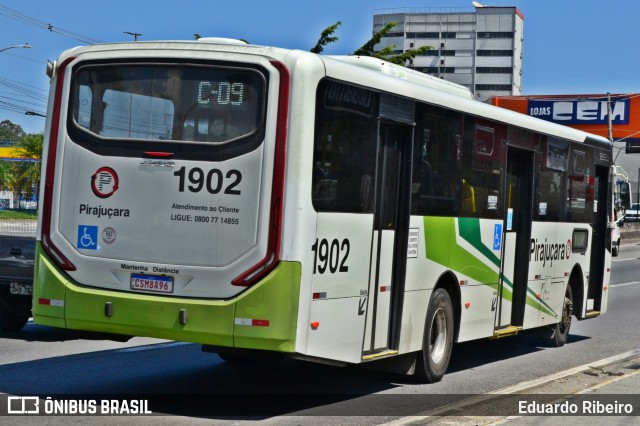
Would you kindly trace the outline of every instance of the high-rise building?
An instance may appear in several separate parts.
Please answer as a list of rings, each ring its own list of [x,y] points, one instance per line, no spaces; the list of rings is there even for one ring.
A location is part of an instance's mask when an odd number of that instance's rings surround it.
[[[516,7],[483,7],[479,5],[474,9],[449,8],[427,9],[418,9],[408,8],[375,10],[372,31],[377,32],[387,23],[394,22],[398,23],[384,39],[376,46],[378,50],[390,45],[395,45],[394,49],[397,53],[427,45],[433,48],[416,57],[411,67],[419,71],[468,87],[474,94],[477,99],[483,101],[493,96],[521,95],[524,17]]]

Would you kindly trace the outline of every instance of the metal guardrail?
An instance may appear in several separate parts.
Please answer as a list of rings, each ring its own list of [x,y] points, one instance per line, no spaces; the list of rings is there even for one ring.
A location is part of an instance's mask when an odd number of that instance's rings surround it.
[[[36,238],[37,223],[37,219],[33,219],[0,219],[0,236],[32,238]]]

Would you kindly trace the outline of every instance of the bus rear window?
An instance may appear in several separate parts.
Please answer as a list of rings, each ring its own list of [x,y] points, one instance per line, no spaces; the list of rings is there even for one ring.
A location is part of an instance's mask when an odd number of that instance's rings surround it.
[[[253,69],[189,65],[127,64],[82,66],[75,72],[71,102],[71,109],[75,123],[80,128],[102,138],[165,141],[177,141],[222,144],[246,137],[256,132],[262,125],[264,119],[266,82],[263,74]]]

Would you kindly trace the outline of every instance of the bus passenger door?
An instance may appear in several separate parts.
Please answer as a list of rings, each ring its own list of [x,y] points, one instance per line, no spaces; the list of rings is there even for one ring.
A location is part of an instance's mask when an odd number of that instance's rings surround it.
[[[607,233],[611,231],[607,227],[607,208],[609,200],[608,180],[609,168],[595,164],[594,199],[593,228],[592,236],[590,266],[587,301],[586,314],[588,316],[599,314],[603,308],[602,304],[603,288],[605,272],[605,256],[607,240]]]
[[[495,322],[496,334],[509,334],[515,331],[515,327],[523,327],[528,281],[532,212],[533,203],[532,198],[534,159],[533,152],[508,147],[507,158],[507,169],[505,187],[505,217],[503,226],[504,230],[500,279],[498,294],[498,303]]]
[[[411,158],[413,126],[383,119],[379,125],[378,148],[376,174],[374,178],[375,190],[373,236],[372,240],[367,315],[363,348],[364,359],[372,358],[388,349],[396,349],[399,341],[399,331],[404,293],[408,236]]]

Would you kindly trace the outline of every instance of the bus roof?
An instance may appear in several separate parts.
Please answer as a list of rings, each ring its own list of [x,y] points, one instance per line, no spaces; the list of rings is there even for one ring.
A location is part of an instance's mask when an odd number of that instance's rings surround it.
[[[471,91],[464,86],[454,83],[402,66],[397,65],[374,57],[360,56],[328,56],[328,57],[351,64],[371,69],[380,73],[385,74],[439,90],[468,99],[473,99],[473,95]]]
[[[449,86],[435,84],[431,80],[414,78],[412,79],[396,76],[382,69],[376,70],[368,63],[359,63],[353,60],[345,61],[343,57],[323,56],[328,76],[346,78],[356,84],[368,86],[412,98],[421,100],[447,108],[458,110],[473,115],[485,117],[502,122],[545,134],[552,135],[578,142],[584,142],[588,139],[604,146],[611,147],[610,143],[606,138],[535,118],[478,101],[462,95],[462,91],[455,92],[456,96],[452,96],[452,90],[445,90]],[[381,79],[385,79],[386,83],[382,84]],[[419,74],[412,70],[414,74]]]
[[[126,56],[135,56],[137,51],[143,50],[166,51],[186,50],[201,51],[206,50],[261,55],[282,61],[292,69],[302,62],[318,61],[318,65],[324,64],[326,76],[338,79],[438,105],[446,108],[458,110],[472,115],[481,116],[530,130],[556,136],[578,142],[584,142],[588,139],[600,145],[610,147],[610,142],[602,137],[474,100],[471,92],[463,86],[432,77],[408,68],[384,62],[374,58],[355,56],[324,56],[305,51],[246,44],[240,41],[218,38],[204,38],[200,41],[190,40],[158,41],[143,41],[99,44],[72,48],[62,53],[59,60],[84,52],[99,52],[110,53],[128,51]]]

